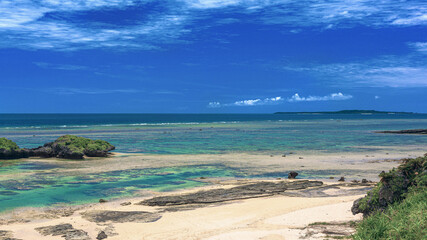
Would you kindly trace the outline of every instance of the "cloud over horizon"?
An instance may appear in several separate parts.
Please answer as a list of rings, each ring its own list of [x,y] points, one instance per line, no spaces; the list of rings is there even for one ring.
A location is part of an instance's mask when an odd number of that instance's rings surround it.
[[[324,96],[315,96],[301,97],[297,92],[292,96],[288,98],[284,98],[279,96],[270,98],[259,99],[253,99],[236,101],[232,103],[221,104],[221,103],[217,101],[208,103],[208,107],[211,108],[229,107],[238,106],[238,107],[245,106],[254,106],[269,105],[273,105],[282,103],[286,102],[290,103],[299,102],[327,101],[331,101],[350,100],[354,96],[345,94],[338,92],[339,93],[334,93]]]

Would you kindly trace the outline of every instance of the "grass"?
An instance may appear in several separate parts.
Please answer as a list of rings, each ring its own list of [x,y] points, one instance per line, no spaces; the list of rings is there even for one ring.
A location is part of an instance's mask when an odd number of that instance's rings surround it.
[[[426,213],[427,209],[427,155],[414,159],[407,159],[396,169],[391,170],[390,172],[381,174],[382,180],[374,189],[369,192],[365,198],[360,201],[359,207],[365,215],[364,220],[357,225],[357,232],[352,238],[356,240],[375,239],[423,240],[427,240],[427,217]]]
[[[390,205],[384,212],[379,212],[364,219],[357,227],[357,233],[352,237],[356,240],[377,239],[412,239],[416,240],[427,239],[427,188],[417,189],[410,192],[405,199],[401,202]]]

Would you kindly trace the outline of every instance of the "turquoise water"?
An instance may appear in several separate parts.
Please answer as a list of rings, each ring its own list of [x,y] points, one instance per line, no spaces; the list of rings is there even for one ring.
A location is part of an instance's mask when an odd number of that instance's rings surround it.
[[[11,117],[2,120],[0,114],[0,135],[12,139],[22,147],[36,147],[53,140],[64,134],[73,134],[93,138],[105,139],[117,147],[116,152],[133,153],[178,154],[213,154],[235,152],[265,152],[274,154],[286,151],[313,150],[331,152],[354,152],[365,150],[362,146],[400,146],[405,145],[426,146],[427,141],[425,136],[411,135],[393,135],[372,133],[377,130],[389,130],[427,128],[427,115],[420,114],[408,115],[334,115],[330,114],[318,115],[275,115],[271,114],[257,115],[196,115],[195,119],[185,115],[187,122],[172,122],[171,115],[166,115],[165,119],[158,119],[163,115],[159,114],[156,119],[135,119],[131,122],[127,119],[122,123],[117,115],[100,115],[97,122],[94,114],[86,117],[79,125],[76,115],[61,115],[62,121],[55,119],[55,115],[35,115],[39,118],[27,120],[23,119],[25,115],[18,119]],[[129,115],[135,118],[141,115]],[[126,115],[118,115],[125,119]],[[181,114],[178,119],[184,118]],[[208,122],[210,116],[212,121]]]
[[[427,147],[427,137],[420,135],[377,134],[372,131],[427,128],[427,115],[334,115],[330,114],[310,115],[237,114],[197,115],[162,114],[100,115],[0,115],[0,137],[6,137],[18,143],[22,147],[36,147],[53,140],[64,134],[71,134],[109,141],[117,147],[116,152],[162,154],[220,154],[224,153],[281,154],[285,152],[312,150],[328,152],[353,152],[366,151],[366,147],[377,147],[368,150],[374,151],[387,147],[411,145],[409,146]],[[67,165],[67,161],[53,163],[32,161],[0,161],[0,211],[29,206],[48,206],[60,204],[77,204],[95,202],[101,198],[109,199],[139,194],[141,190],[167,191],[204,185],[205,183],[196,180],[201,177],[285,177],[283,172],[252,175],[220,165],[202,165],[170,168],[144,169],[134,169],[118,171],[111,171],[87,175]],[[300,171],[300,177],[307,178],[335,176],[343,172],[327,171],[308,171]]]
[[[50,206],[60,204],[81,204],[95,202],[101,198],[106,199],[112,199],[118,197],[135,196],[142,190],[166,191],[201,186],[207,183],[196,180],[202,177],[234,177],[239,175],[235,170],[219,165],[200,165],[181,167],[134,169],[87,174],[77,173],[58,173],[54,170],[62,167],[58,165],[34,162],[29,163],[16,162],[13,164],[9,164],[1,166],[1,170],[0,174],[12,173],[16,174],[17,170],[20,169],[22,173],[32,173],[21,177],[15,177],[11,179],[0,178],[0,211],[8,210],[20,207],[37,207]]]

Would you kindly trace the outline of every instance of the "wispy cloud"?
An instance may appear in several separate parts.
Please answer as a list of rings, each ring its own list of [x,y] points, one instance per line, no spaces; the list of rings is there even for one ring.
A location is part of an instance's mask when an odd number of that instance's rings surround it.
[[[300,1],[278,0],[185,0],[155,1],[123,0],[95,0],[91,1],[75,0],[18,0],[1,0],[0,5],[0,48],[7,48],[13,47],[35,49],[47,49],[65,51],[96,48],[133,49],[156,49],[161,48],[162,44],[177,43],[185,43],[192,39],[186,37],[212,25],[227,24],[244,21],[261,24],[277,24],[294,27],[297,33],[306,27],[313,27],[318,29],[345,28],[361,25],[379,27],[427,25],[427,4],[421,1],[369,0],[358,0],[332,1],[320,0],[314,1],[304,0]],[[122,15],[123,21],[110,22],[106,20],[98,20],[110,13]],[[100,18],[96,20],[90,18],[79,19],[95,12]],[[131,17],[126,13],[130,9],[139,13]],[[241,16],[249,16],[243,19],[236,18],[236,12]],[[204,20],[204,27],[198,25],[198,20]],[[218,13],[222,15],[222,19],[217,19]]]
[[[325,101],[334,101],[347,100],[353,98],[353,96],[345,94],[340,92],[338,93],[334,93],[324,96],[314,96],[302,97],[297,93],[292,96],[288,98],[278,97],[266,98],[262,99],[258,98],[256,99],[242,100],[231,103],[227,103],[223,104],[217,101],[213,102],[209,102],[208,107],[213,108],[227,107],[238,106],[254,106],[269,105],[273,105],[282,103],[287,102],[291,103],[298,102],[302,102]]]
[[[125,93],[137,93],[144,92],[143,90],[131,89],[100,89],[80,88],[49,88],[51,89],[42,90],[53,94],[64,95],[85,94],[91,95],[104,94]]]
[[[76,70],[83,70],[88,69],[88,67],[79,65],[63,64],[57,64],[42,62],[34,62],[35,65],[42,68],[48,69],[65,70],[71,71]]]
[[[304,67],[298,66],[283,66],[282,69],[288,71],[297,71],[310,76],[328,81],[332,85],[349,87],[358,86],[385,87],[427,87],[427,63],[424,55],[413,54],[405,56],[385,56],[365,61],[345,63],[323,64],[310,64]]]
[[[409,43],[410,46],[414,48],[419,52],[422,53],[427,54],[427,42],[417,42],[413,43]]]

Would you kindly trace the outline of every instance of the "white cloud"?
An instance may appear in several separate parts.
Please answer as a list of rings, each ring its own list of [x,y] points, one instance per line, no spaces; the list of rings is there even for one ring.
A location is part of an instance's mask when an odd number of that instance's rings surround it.
[[[242,100],[231,103],[222,104],[219,102],[209,102],[208,107],[213,108],[225,107],[240,106],[252,106],[271,105],[278,104],[286,102],[301,102],[324,101],[330,101],[347,100],[353,98],[353,96],[340,93],[333,93],[326,96],[314,96],[302,97],[297,93],[290,97],[286,99],[282,97],[275,97],[269,98],[259,99]]]
[[[282,97],[271,97],[273,98],[257,99],[249,100],[245,100],[237,101],[231,104],[227,104],[224,106],[250,106],[263,105],[276,104],[284,100]]]
[[[213,108],[217,108],[221,107],[221,103],[219,102],[209,102],[208,107]]]
[[[322,101],[330,101],[347,100],[353,98],[353,96],[351,95],[345,95],[340,92],[338,93],[333,93],[329,95],[325,96],[314,96],[302,97],[297,93],[292,96],[292,97],[287,99],[288,102],[303,102]]]

